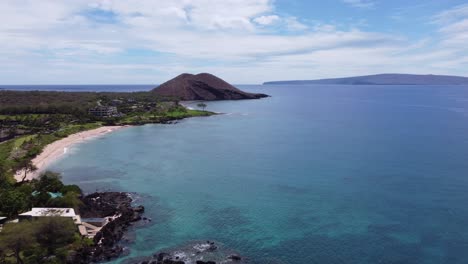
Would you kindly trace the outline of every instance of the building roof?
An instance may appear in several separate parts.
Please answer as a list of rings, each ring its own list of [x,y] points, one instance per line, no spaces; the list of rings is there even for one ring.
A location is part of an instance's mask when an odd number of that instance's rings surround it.
[[[1,217],[0,215],[0,221],[7,219],[7,217]]]
[[[75,212],[73,208],[32,208],[31,211],[20,214],[20,216],[42,217],[60,216],[63,217],[74,217],[76,216]]]

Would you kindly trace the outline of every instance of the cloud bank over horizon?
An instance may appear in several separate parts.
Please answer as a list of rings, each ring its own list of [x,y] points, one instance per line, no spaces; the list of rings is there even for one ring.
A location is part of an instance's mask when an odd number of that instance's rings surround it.
[[[0,2],[0,13],[4,22],[0,26],[0,61],[3,66],[0,76],[2,84],[80,84],[119,83],[123,84],[160,83],[183,72],[211,72],[233,83],[257,83],[274,80],[327,78],[390,72],[428,74],[468,75],[468,5],[460,1],[446,1],[439,3],[413,2],[409,5],[402,1],[395,1],[391,4],[378,1],[336,0],[326,4],[307,1],[237,0],[88,0],[84,1],[30,0]]]

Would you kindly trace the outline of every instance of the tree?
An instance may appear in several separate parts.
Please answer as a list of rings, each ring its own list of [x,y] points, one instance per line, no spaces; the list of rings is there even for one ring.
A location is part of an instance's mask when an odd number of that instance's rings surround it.
[[[72,219],[63,217],[44,217],[37,220],[34,224],[37,225],[35,235],[37,241],[42,247],[46,249],[49,256],[55,254],[56,250],[69,244],[74,241],[74,236],[76,227],[75,226]]]
[[[29,201],[28,197],[23,193],[15,189],[11,189],[13,190],[9,190],[0,192],[0,212],[8,217],[11,217],[16,215],[20,212],[28,209]]]
[[[27,173],[31,173],[37,170],[37,168],[30,159],[26,158],[15,158],[15,161],[18,163],[17,168],[18,170],[22,170],[24,173],[24,175],[21,181],[21,182],[25,182],[27,177]]]
[[[9,251],[13,253],[10,256],[15,258],[17,264],[23,264],[24,262],[21,256],[21,252],[26,249],[30,248],[34,246],[36,242],[34,238],[34,229],[32,224],[28,221],[18,223],[14,224],[6,224],[0,236],[0,247],[7,253]]]
[[[47,206],[51,207],[72,208],[77,209],[84,204],[82,202],[79,198],[79,193],[71,192],[67,192],[63,197],[59,197],[54,199],[48,199]]]
[[[16,126],[11,126],[8,131],[8,137],[12,138],[16,136],[18,132]]]
[[[202,102],[203,103],[199,103],[196,105],[200,108],[202,108],[203,112],[207,106],[206,104]]]
[[[49,171],[44,172],[37,181],[34,181],[36,190],[40,192],[57,192],[61,191],[64,186],[64,185],[61,181],[61,177],[59,173],[56,173]]]
[[[60,190],[62,194],[65,194],[69,192],[74,192],[76,194],[82,195],[82,191],[78,185],[64,185],[62,189]]]
[[[10,185],[8,178],[6,167],[3,161],[0,161],[0,189],[3,189],[9,187]]]

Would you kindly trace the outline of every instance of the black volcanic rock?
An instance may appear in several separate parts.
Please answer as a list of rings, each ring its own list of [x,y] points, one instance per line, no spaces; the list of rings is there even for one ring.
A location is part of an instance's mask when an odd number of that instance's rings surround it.
[[[227,248],[222,243],[211,241],[190,241],[180,246],[160,252],[155,253],[150,257],[138,257],[133,259],[129,259],[123,262],[126,264],[190,264],[237,264],[250,263],[247,259],[241,256],[231,249]]]
[[[164,83],[151,91],[158,95],[158,96],[186,101],[201,100],[211,101],[212,100],[229,100],[252,99],[257,99],[269,96],[268,95],[243,92],[225,81],[213,75],[206,73],[196,74],[196,75],[184,73]]]
[[[119,257],[124,253],[124,248],[119,243],[127,229],[133,223],[142,219],[141,215],[144,213],[144,207],[140,206],[132,207],[132,199],[129,193],[117,192],[97,192],[81,198],[82,204],[79,209],[81,216],[85,218],[96,217],[102,218],[106,217],[117,216],[101,229],[94,238],[94,245],[89,246],[85,246],[74,252],[69,257],[67,263],[79,264],[92,263],[106,261]]]
[[[264,85],[295,85],[318,84],[329,84],[352,85],[468,85],[468,77],[440,75],[426,75],[404,74],[376,74],[378,75],[373,75],[339,78],[326,79],[312,80],[301,80],[281,81],[265,82]]]

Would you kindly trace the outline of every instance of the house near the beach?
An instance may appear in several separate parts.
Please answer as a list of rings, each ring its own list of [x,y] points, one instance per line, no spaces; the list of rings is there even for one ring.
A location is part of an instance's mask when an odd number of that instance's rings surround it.
[[[90,114],[97,117],[109,117],[118,116],[119,114],[116,106],[102,106],[100,105],[93,108],[89,109],[89,114]]]
[[[76,215],[76,214],[73,208],[42,208],[36,207],[38,208],[33,208],[29,211],[18,215],[20,222],[21,220],[30,219],[36,219],[42,217],[67,217],[72,219],[76,224],[81,223],[80,215]]]
[[[33,208],[29,211],[18,215],[20,221],[26,220],[37,219],[43,217],[64,217],[71,218],[78,229],[81,235],[89,238],[93,238],[101,229],[104,226],[110,221],[106,218],[93,218],[81,219],[80,215],[76,215],[74,208]],[[87,220],[88,222],[82,220]]]

